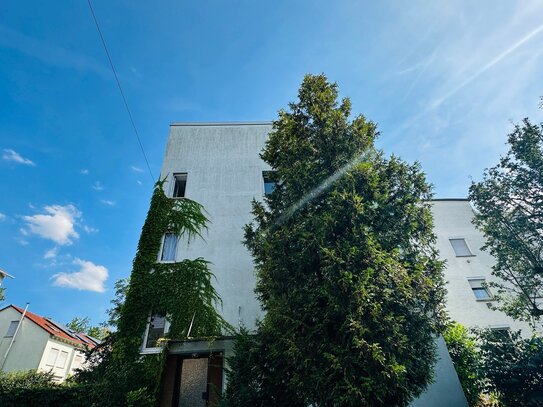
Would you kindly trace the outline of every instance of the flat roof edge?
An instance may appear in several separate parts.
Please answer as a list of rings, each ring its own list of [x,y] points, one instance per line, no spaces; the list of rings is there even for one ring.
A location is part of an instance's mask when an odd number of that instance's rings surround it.
[[[216,126],[243,126],[266,125],[272,125],[272,121],[259,121],[247,122],[244,121],[240,122],[174,122],[170,124],[170,127],[179,126],[185,126],[190,127],[203,126],[207,127]]]
[[[467,198],[434,198],[436,199],[431,199],[430,202],[443,201],[463,201],[461,202],[469,201],[469,199]]]

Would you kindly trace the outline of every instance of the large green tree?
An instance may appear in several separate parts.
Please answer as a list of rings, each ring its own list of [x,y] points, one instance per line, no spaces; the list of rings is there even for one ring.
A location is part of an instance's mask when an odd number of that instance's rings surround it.
[[[299,91],[299,100],[280,112],[261,157],[273,170],[277,181],[275,189],[264,203],[253,202],[254,224],[246,226],[245,242],[254,257],[257,276],[257,294],[266,313],[256,336],[251,340],[245,338],[239,344],[241,359],[233,359],[232,364],[252,373],[237,381],[235,371],[231,372],[230,379],[244,399],[228,395],[238,405],[293,406],[405,406],[431,382],[435,355],[434,338],[443,319],[443,289],[442,265],[433,246],[432,220],[427,201],[431,198],[431,190],[418,164],[408,165],[396,157],[387,158],[373,146],[378,133],[375,124],[360,115],[350,121],[351,107],[349,99],[338,100],[338,88],[323,75],[306,75]]]
[[[543,314],[543,305],[539,300],[543,295],[543,126],[530,123],[527,118],[520,125],[516,125],[512,133],[508,135],[509,150],[496,166],[485,170],[483,181],[471,183],[469,198],[477,210],[475,219],[475,223],[485,235],[486,243],[483,248],[491,253],[496,260],[493,271],[498,280],[489,284],[495,288],[499,308],[514,318],[537,324]]]

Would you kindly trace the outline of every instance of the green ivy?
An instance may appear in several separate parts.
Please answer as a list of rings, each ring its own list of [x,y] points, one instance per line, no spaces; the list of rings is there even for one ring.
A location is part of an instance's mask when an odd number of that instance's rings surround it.
[[[142,230],[124,304],[117,304],[118,314],[118,331],[111,335],[103,348],[96,356],[101,359],[92,372],[83,372],[80,376],[82,383],[109,383],[110,399],[121,400],[124,405],[135,405],[136,400],[145,400],[145,405],[158,400],[161,380],[168,349],[168,339],[182,340],[187,339],[189,326],[193,323],[189,336],[210,339],[233,330],[217,311],[217,307],[221,305],[221,300],[212,283],[214,276],[209,269],[209,263],[202,258],[188,259],[173,263],[162,263],[158,261],[162,238],[165,233],[173,233],[190,242],[206,230],[208,221],[200,204],[187,198],[173,199],[166,196],[163,188],[165,179],[156,183],[147,217]],[[171,324],[161,353],[144,356],[140,354],[143,338],[150,313],[164,313]]]

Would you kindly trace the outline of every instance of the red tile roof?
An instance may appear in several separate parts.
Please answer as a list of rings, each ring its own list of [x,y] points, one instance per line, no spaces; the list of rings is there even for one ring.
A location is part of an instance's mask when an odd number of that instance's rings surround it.
[[[50,319],[40,316],[29,311],[28,310],[24,318],[27,318],[52,335],[60,339],[68,341],[75,344],[90,348],[94,348],[98,343],[98,341],[82,333],[76,333],[61,324],[55,322]],[[3,308],[0,312],[9,307],[13,308],[22,314],[24,310],[21,308],[14,305],[10,305]]]

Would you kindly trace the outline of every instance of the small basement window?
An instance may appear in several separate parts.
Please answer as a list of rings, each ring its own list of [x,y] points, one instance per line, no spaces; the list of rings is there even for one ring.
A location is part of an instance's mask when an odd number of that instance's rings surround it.
[[[11,321],[7,331],[5,335],[5,337],[13,337],[17,328],[19,321]]]
[[[187,180],[187,173],[178,173],[173,175],[174,179],[174,184],[173,197],[176,198],[180,198],[185,197],[186,186]]]
[[[475,279],[469,279],[469,283],[475,296],[478,301],[487,301],[492,299],[492,295],[486,286],[486,280],[483,278],[477,278]]]
[[[276,184],[276,175],[275,171],[263,171],[262,173],[264,185],[264,195],[268,196],[269,195],[274,191]]]
[[[467,244],[465,239],[463,238],[451,238],[449,240],[452,246],[455,253],[456,257],[468,257],[473,256],[473,255]]]
[[[158,341],[159,339],[164,337],[165,333],[167,332],[166,327],[167,323],[166,316],[161,313],[157,314],[154,314],[150,317],[149,322],[147,329],[145,341],[145,348],[153,348],[157,347]]]
[[[178,240],[178,236],[173,233],[166,233],[164,236],[161,255],[160,260],[166,262],[174,262],[176,257],[177,246]]]

